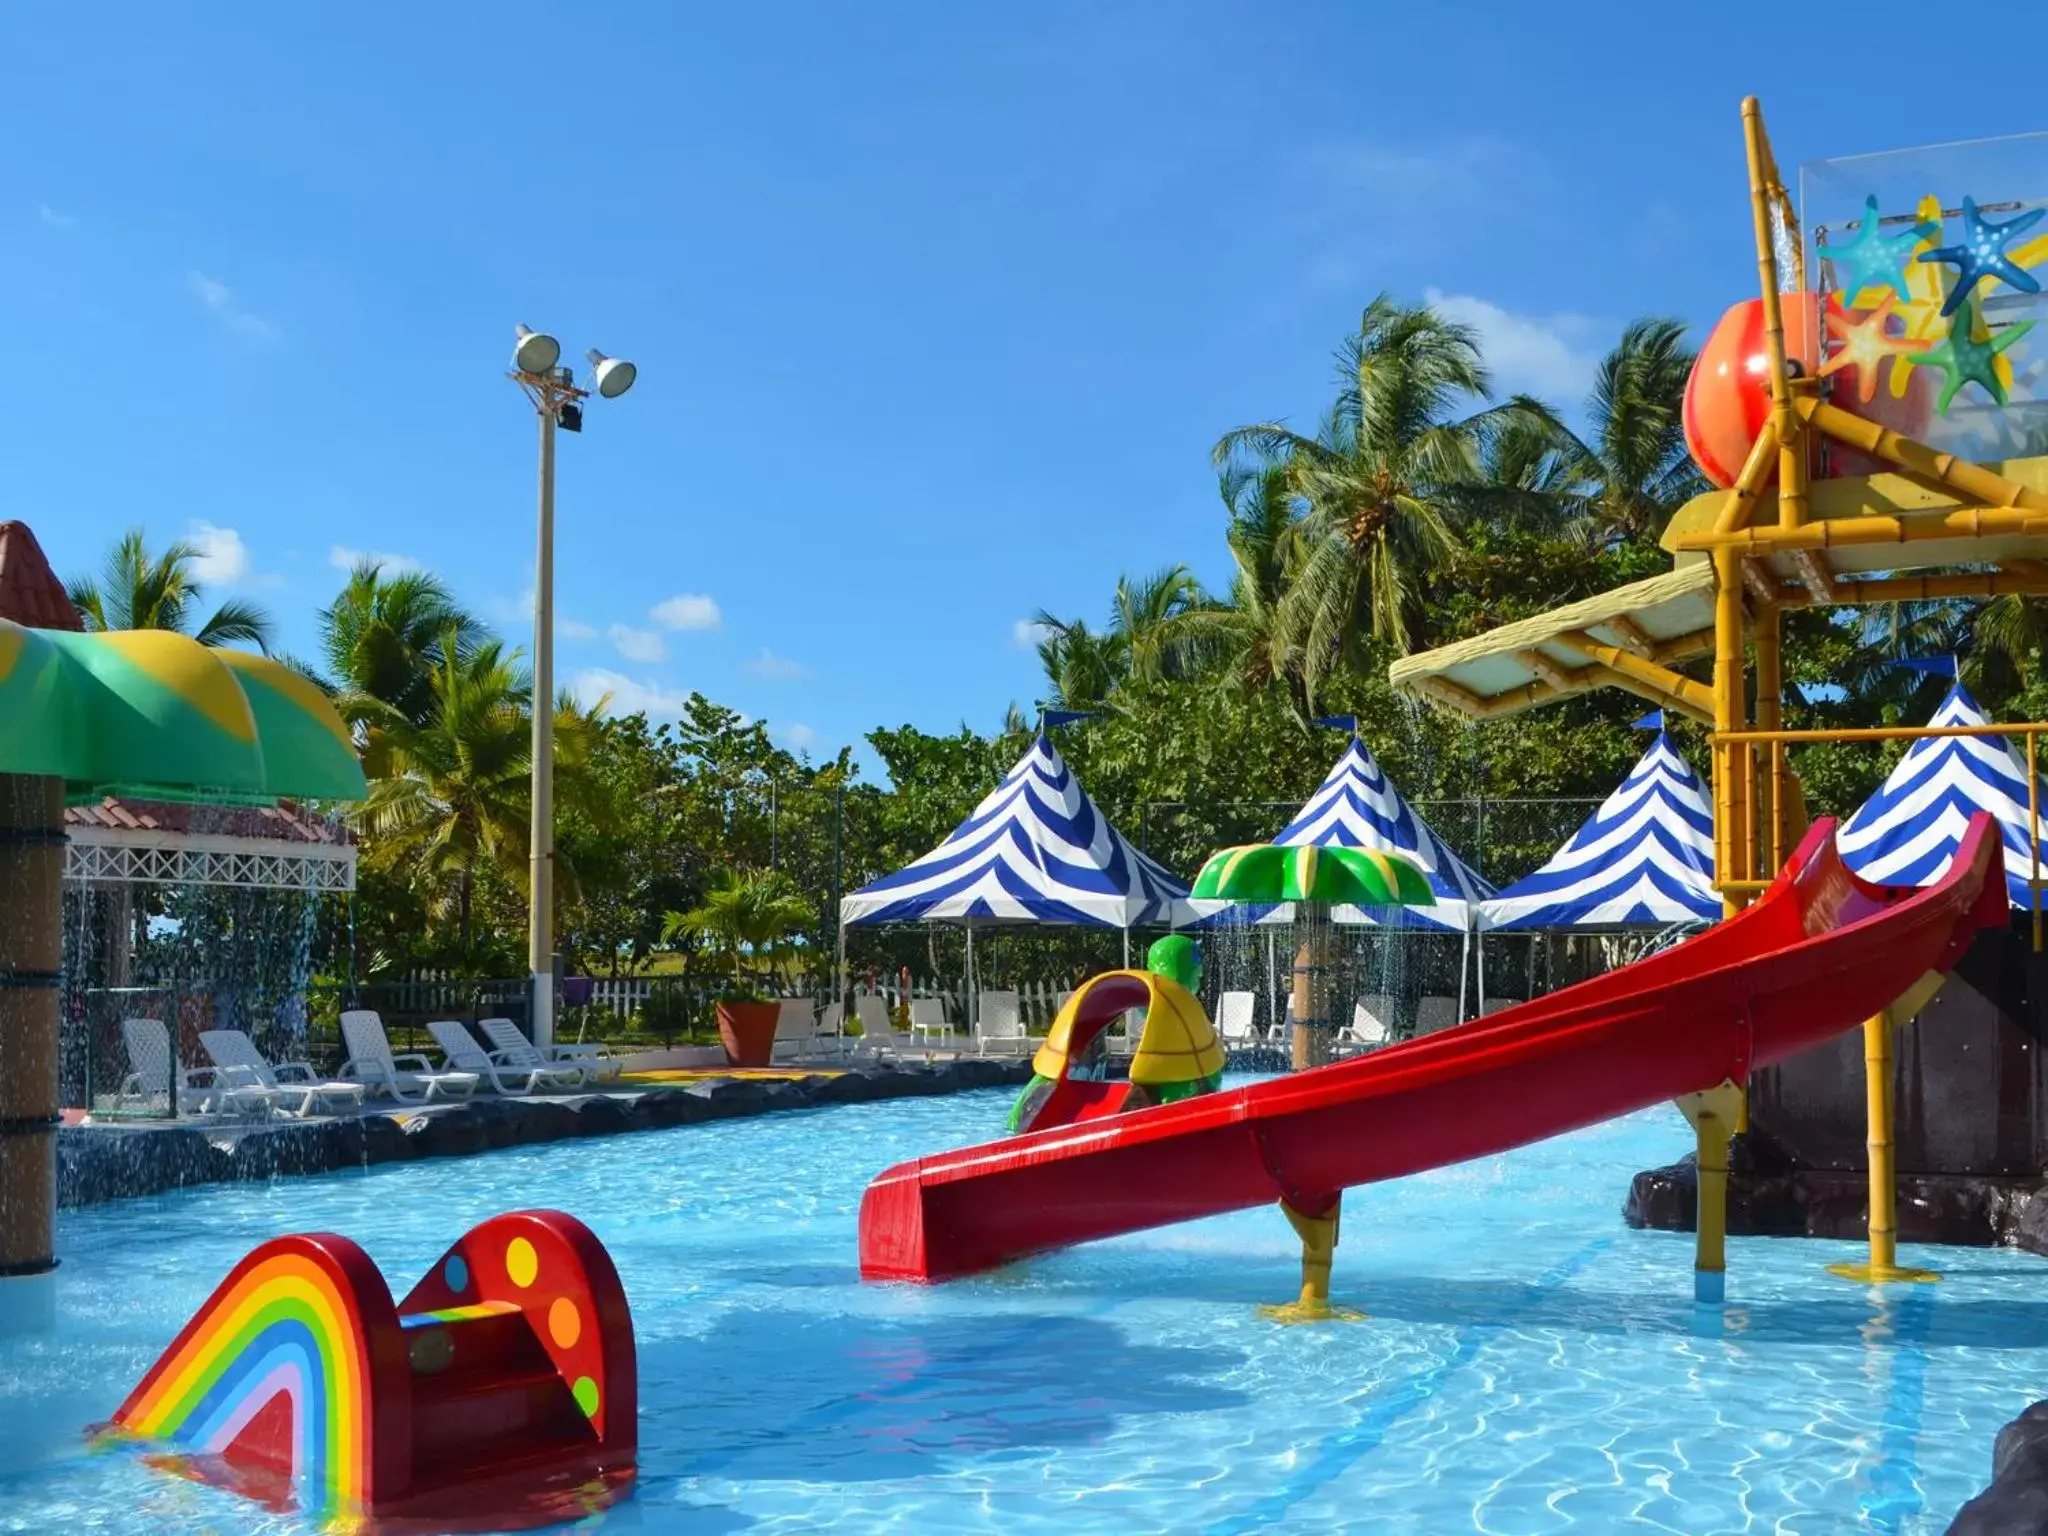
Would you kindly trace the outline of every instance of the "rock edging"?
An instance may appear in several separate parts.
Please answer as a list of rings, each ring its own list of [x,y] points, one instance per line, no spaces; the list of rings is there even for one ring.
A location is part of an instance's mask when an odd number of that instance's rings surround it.
[[[830,1076],[775,1080],[714,1078],[684,1086],[550,1098],[486,1098],[429,1107],[397,1107],[356,1117],[249,1127],[111,1126],[67,1127],[58,1134],[59,1206],[76,1207],[210,1183],[316,1174],[421,1158],[466,1156],[514,1146],[688,1125],[774,1112],[1021,1084],[1031,1076],[1028,1061],[964,1058],[953,1062],[864,1068]]]

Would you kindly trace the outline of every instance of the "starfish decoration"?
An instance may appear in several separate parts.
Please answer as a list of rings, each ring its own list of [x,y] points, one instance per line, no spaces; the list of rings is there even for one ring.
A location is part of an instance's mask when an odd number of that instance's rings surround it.
[[[2005,254],[2005,241],[2039,221],[2047,210],[2035,208],[1997,225],[1983,218],[1972,198],[1965,196],[1962,201],[1964,231],[1962,244],[1937,248],[1920,254],[1916,260],[1923,263],[1946,263],[1957,267],[1957,283],[1943,307],[1943,315],[1953,314],[1981,277],[1997,277],[2020,292],[2040,292],[2040,283]]]
[[[1924,341],[1908,336],[1892,336],[1887,329],[1893,316],[1895,296],[1888,292],[1878,306],[1859,322],[1831,308],[1824,318],[1829,335],[1841,343],[1840,348],[1820,366],[1822,378],[1846,368],[1856,368],[1859,374],[1859,399],[1867,403],[1874,398],[1878,376],[1887,359],[1924,350]]]
[[[1825,257],[1833,263],[1838,288],[1845,303],[1853,306],[1859,295],[1869,288],[1886,288],[1902,299],[1909,297],[1905,281],[1906,247],[1939,234],[1939,224],[1918,223],[1896,234],[1886,235],[1881,230],[1876,195],[1868,197],[1855,237],[1842,246],[1825,248]]]
[[[1999,406],[2005,405],[2008,391],[1997,366],[1999,355],[2033,327],[2031,319],[2009,327],[1994,337],[1977,338],[1978,314],[1975,303],[1965,298],[1945,340],[1931,351],[1910,356],[1908,362],[1941,370],[1947,380],[1936,407],[1945,417],[1955,396],[1966,382],[1979,383]]]

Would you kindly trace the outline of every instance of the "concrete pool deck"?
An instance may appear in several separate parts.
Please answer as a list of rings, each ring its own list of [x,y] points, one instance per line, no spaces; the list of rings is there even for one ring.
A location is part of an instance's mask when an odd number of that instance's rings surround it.
[[[258,1180],[429,1158],[453,1157],[560,1140],[667,1128],[776,1112],[1024,1084],[1032,1073],[1028,1060],[964,1057],[938,1062],[867,1062],[763,1070],[657,1069],[588,1093],[522,1097],[479,1095],[472,1099],[422,1105],[371,1104],[359,1114],[257,1123],[144,1121],[67,1125],[58,1132],[58,1191],[60,1207],[77,1207],[208,1183]]]

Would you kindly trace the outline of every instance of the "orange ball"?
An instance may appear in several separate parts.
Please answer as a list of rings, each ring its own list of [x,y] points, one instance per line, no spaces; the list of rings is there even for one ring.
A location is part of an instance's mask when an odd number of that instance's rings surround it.
[[[1686,388],[1682,421],[1688,450],[1710,483],[1726,489],[1734,484],[1756,438],[1770,417],[1771,397],[1762,299],[1757,297],[1733,305],[1718,322],[1698,356]],[[1812,374],[1818,345],[1820,294],[1786,293],[1780,296],[1786,355]]]

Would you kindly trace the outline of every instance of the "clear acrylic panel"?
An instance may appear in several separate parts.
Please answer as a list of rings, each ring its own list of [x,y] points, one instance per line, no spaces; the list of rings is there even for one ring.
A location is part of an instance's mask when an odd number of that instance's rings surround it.
[[[1816,359],[1832,402],[1943,451],[1981,462],[2048,454],[2048,159],[2048,132],[1813,162],[1799,169],[1799,194],[1808,276],[1824,300],[1798,309],[1805,336],[1787,341],[1806,360]],[[1873,465],[1832,444],[1824,468],[1829,473],[1867,473]]]

